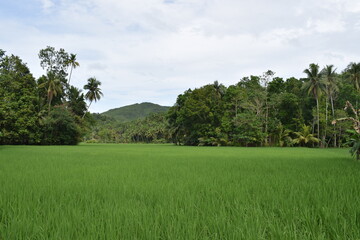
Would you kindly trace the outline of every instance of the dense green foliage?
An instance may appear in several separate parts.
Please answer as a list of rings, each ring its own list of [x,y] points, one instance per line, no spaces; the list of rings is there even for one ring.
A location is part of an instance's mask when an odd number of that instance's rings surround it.
[[[68,145],[75,145],[80,141],[81,131],[79,127],[75,121],[75,115],[68,111],[62,107],[54,107],[44,119],[43,121],[42,134],[43,132],[42,144]]]
[[[134,120],[142,119],[146,117],[151,114],[167,112],[169,108],[170,107],[161,106],[156,104],[145,102],[143,103],[130,105],[122,107],[109,110],[101,114],[112,118],[120,122],[128,122]]]
[[[261,76],[244,77],[237,83],[227,87],[216,82],[194,89],[190,89],[179,95],[173,107],[169,108],[150,103],[137,104],[110,110],[100,116],[95,115],[96,122],[87,111],[91,104],[99,100],[103,95],[100,87],[102,83],[94,77],[89,78],[84,86],[85,93],[69,84],[74,70],[79,66],[75,54],[69,54],[63,49],[57,50],[52,47],[48,47],[39,51],[40,64],[46,73],[36,80],[18,56],[8,56],[0,49],[0,144],[76,144],[81,140],[97,142],[173,142],[180,145],[223,146],[287,146],[331,147],[353,146],[354,137],[347,131],[351,128],[351,122],[340,122],[335,125],[330,124],[335,119],[356,117],[360,103],[360,63],[351,63],[339,74],[333,65],[327,65],[322,69],[316,64],[312,63],[303,71],[305,79],[292,78],[285,79],[276,76],[274,72],[268,70]],[[71,140],[59,135],[55,127],[59,122],[69,132],[65,133]],[[349,101],[354,104],[356,111],[344,110],[344,104]]]
[[[170,140],[171,133],[165,113],[153,113],[144,118],[140,118],[129,122],[124,122],[118,121],[112,118],[102,114],[93,114],[93,117],[96,123],[91,129],[91,132],[84,137],[87,142],[120,143],[140,142],[151,143],[162,143],[169,142]]]
[[[343,110],[346,101],[360,102],[360,93],[354,84],[353,74],[349,72],[352,64],[340,74],[336,74],[332,65],[325,67],[322,71],[317,64],[310,64],[309,69],[305,69],[306,78],[302,79],[291,78],[284,80],[274,76],[273,71],[267,71],[262,77],[254,76],[242,78],[237,84],[226,87],[217,82],[192,90],[190,89],[178,96],[176,103],[169,111],[168,118],[173,141],[179,144],[190,145],[213,145],[258,146],[316,146],[319,142],[320,146],[344,146],[351,136],[345,131],[351,128],[351,123],[343,122],[334,126],[330,124],[332,120],[348,116],[354,116],[354,112]],[[306,131],[306,136],[302,134]]]
[[[3,55],[0,59],[0,144],[34,144],[39,143],[40,139],[38,119],[38,105],[37,84],[26,65],[22,62],[20,58],[12,55],[7,57]]]
[[[114,145],[89,144],[76,146],[0,146],[0,239],[227,239],[359,239],[360,191],[359,164],[351,160],[345,149],[265,148],[197,148],[166,145],[146,145],[130,144]]]
[[[0,50],[0,144],[77,144],[85,133],[91,119],[90,114],[86,119],[81,119],[86,113],[88,106],[86,106],[85,98],[91,102],[95,99],[87,96],[94,93],[91,83],[84,86],[87,91],[85,97],[81,90],[69,84],[71,76],[72,70],[80,64],[76,62],[76,55],[67,53],[63,48],[58,51],[51,47],[48,47],[39,51],[40,65],[47,72],[38,79],[35,80],[25,63],[18,57],[13,55],[7,56],[3,50]],[[98,87],[101,83],[97,81],[97,91],[99,91]],[[70,74],[68,78],[68,71],[70,67]],[[100,97],[96,95],[96,101]]]
[[[346,104],[345,110],[349,109],[353,112],[354,116],[355,117],[349,117],[341,118],[337,119],[332,122],[333,124],[337,124],[340,122],[345,121],[349,121],[353,123],[353,130],[348,130],[347,132],[351,134],[351,137],[348,143],[351,147],[350,153],[358,160],[360,160],[360,109],[358,109],[354,108],[352,104],[348,101]]]
[[[154,121],[149,117],[144,120],[138,120],[140,116],[146,115],[152,108],[144,104],[129,106],[108,112],[96,117],[97,125],[92,128],[92,133],[85,138],[91,142],[160,142],[156,132],[161,132],[161,142],[172,142],[182,145],[196,145],[217,146],[221,145],[240,146],[305,146],[340,147],[349,146],[349,140],[353,138],[347,130],[351,129],[351,122],[342,122],[335,125],[330,124],[334,119],[354,116],[354,112],[344,110],[345,103],[349,100],[355,103],[360,101],[360,95],[353,80],[357,75],[352,73],[352,62],[342,73],[337,74],[333,65],[327,65],[321,70],[317,64],[310,64],[308,69],[303,70],[305,74],[303,79],[289,78],[285,80],[275,76],[275,72],[267,71],[261,76],[244,77],[237,84],[226,87],[217,82],[195,89],[190,89],[179,95],[174,106],[168,110],[166,119],[162,118]],[[123,115],[138,119],[125,123],[120,123],[126,119]]]

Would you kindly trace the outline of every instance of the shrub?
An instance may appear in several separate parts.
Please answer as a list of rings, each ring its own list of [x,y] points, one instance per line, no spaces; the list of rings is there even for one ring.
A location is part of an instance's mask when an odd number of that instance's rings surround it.
[[[43,133],[42,144],[51,145],[75,145],[79,143],[81,135],[81,131],[79,127],[76,123],[75,118],[72,113],[69,112],[65,107],[61,106],[57,106],[50,111],[48,116],[44,118],[43,125]]]

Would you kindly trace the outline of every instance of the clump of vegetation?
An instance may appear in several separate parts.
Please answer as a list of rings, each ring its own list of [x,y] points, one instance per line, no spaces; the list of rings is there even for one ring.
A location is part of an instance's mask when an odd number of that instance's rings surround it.
[[[346,146],[350,134],[346,131],[350,128],[350,124],[345,122],[336,126],[331,125],[332,120],[343,117],[347,114],[342,108],[346,101],[360,101],[360,94],[356,84],[360,76],[356,70],[357,64],[352,63],[339,75],[333,65],[328,65],[321,69],[318,64],[310,64],[308,69],[303,70],[307,78],[297,79],[292,77],[285,80],[279,77],[275,77],[275,73],[269,70],[261,76],[244,77],[237,84],[226,87],[217,82],[192,90],[190,89],[179,95],[174,106],[169,110],[168,119],[172,134],[173,142],[184,145],[210,145],[255,146],[318,146],[325,147],[329,146],[338,147]]]
[[[66,110],[64,106],[58,106],[60,107],[55,107],[50,111],[48,116],[43,119],[42,130],[43,137],[42,138],[42,144],[51,145],[74,145],[78,143],[81,139],[81,130],[75,120],[75,116],[70,112]]]
[[[317,138],[313,136],[315,135],[311,134],[311,130],[310,126],[303,125],[302,130],[301,132],[294,132],[294,133],[296,136],[297,137],[293,139],[293,143],[302,146],[310,146],[315,144],[313,143],[318,143],[321,141]]]
[[[97,101],[102,97],[101,82],[94,77],[90,77],[82,90],[70,85],[70,81],[73,76],[73,70],[80,66],[76,58],[76,54],[69,54],[63,49],[56,50],[52,46],[39,51],[40,64],[46,73],[36,80],[18,56],[8,56],[0,49],[0,144],[37,144],[55,142],[43,139],[50,133],[44,134],[45,124],[49,122],[49,116],[54,109],[62,106],[62,111],[68,111],[64,115],[71,117],[78,128],[68,127],[75,130],[71,136],[76,136],[72,142],[76,144],[79,140],[101,142],[144,142],[149,143],[172,142],[179,145],[206,146],[296,146],[345,147],[353,134],[349,131],[351,124],[345,121],[332,126],[330,121],[346,117],[350,113],[342,109],[346,101],[354,102],[356,107],[360,101],[360,63],[351,63],[339,74],[333,65],[326,65],[322,70],[318,64],[312,63],[304,71],[304,78],[297,79],[293,77],[286,79],[277,76],[273,71],[269,70],[258,76],[243,77],[238,83],[226,87],[217,81],[195,89],[189,89],[177,97],[176,102],[170,109],[149,103],[140,104],[107,111],[99,116],[90,114],[88,110],[92,103]],[[308,133],[304,135],[304,124]],[[80,137],[76,129],[80,129]]]
[[[39,51],[40,65],[47,72],[36,80],[32,75],[24,62],[18,57],[13,55],[7,56],[3,50],[0,50],[0,129],[2,134],[0,136],[0,144],[77,144],[86,131],[91,120],[91,115],[87,113],[87,118],[83,119],[86,114],[91,102],[99,100],[102,94],[99,87],[102,83],[90,81],[84,87],[88,92],[84,95],[81,90],[71,85],[70,84],[73,69],[80,66],[76,59],[76,54],[69,54],[64,49],[56,50],[52,47],[48,47]],[[86,104],[85,99],[91,101],[88,107]]]
[[[355,130],[348,130],[348,131],[351,135],[351,137],[348,143],[351,147],[350,153],[358,160],[360,160],[360,119],[359,117],[360,113],[360,109],[355,109],[352,104],[348,101],[346,103],[345,110],[350,109],[355,117],[350,117],[340,118],[332,122],[334,125],[339,122],[344,121],[349,121],[353,122],[353,129]]]

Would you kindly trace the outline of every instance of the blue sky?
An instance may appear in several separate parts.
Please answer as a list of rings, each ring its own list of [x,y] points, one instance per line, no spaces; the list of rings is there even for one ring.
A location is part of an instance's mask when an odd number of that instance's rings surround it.
[[[50,46],[76,54],[80,65],[73,73],[72,83],[81,88],[89,77],[94,76],[103,83],[104,98],[91,106],[91,112],[102,112],[112,108],[145,101],[171,106],[176,100],[177,95],[189,88],[195,88],[218,80],[225,85],[236,84],[240,78],[250,75],[259,75],[271,68],[279,77],[304,77],[303,71],[312,61],[320,65],[333,64],[340,70],[344,69],[349,62],[360,60],[360,2],[356,0],[308,0],[294,1],[278,0],[274,1],[258,0],[249,1],[235,0],[134,0],[130,1],[114,0],[13,0],[0,2],[0,48],[11,54],[19,55],[27,64],[35,77],[41,76],[44,72],[40,67],[37,55],[40,49]]]

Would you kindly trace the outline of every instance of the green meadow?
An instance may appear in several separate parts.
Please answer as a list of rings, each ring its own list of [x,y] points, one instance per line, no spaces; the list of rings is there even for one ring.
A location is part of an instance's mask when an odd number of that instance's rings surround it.
[[[85,144],[77,146],[0,146],[0,239],[206,239],[360,239],[360,164],[350,157],[347,149],[271,148],[199,147],[183,147],[168,145]]]

